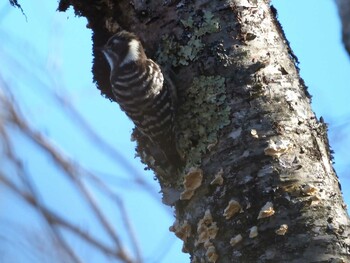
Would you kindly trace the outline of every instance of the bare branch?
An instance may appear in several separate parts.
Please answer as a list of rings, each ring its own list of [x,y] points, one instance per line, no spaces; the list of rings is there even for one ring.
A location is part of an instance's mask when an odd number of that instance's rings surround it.
[[[0,173],[0,181],[3,183],[21,197],[22,197],[25,202],[35,208],[41,208],[39,210],[50,226],[59,225],[71,231],[82,238],[84,240],[101,250],[103,252],[110,256],[113,256],[119,258],[119,253],[103,244],[82,230],[72,224],[57,214],[37,202],[38,200],[30,194],[22,191],[13,183],[9,180],[6,177],[1,171]],[[55,228],[55,234],[60,234],[58,231],[57,233]],[[124,261],[127,262],[133,262],[131,261]],[[80,260],[76,261],[80,263]],[[60,239],[64,240],[62,237]]]
[[[65,96],[56,92],[52,95],[56,100],[73,120],[76,125],[81,128],[82,131],[87,134],[91,141],[95,143],[106,155],[108,157],[115,161],[117,160],[119,164],[123,165],[126,170],[130,175],[134,177],[136,183],[140,185],[149,192],[152,197],[159,201],[159,195],[154,192],[154,188],[146,181],[144,180],[142,175],[134,167],[121,153],[114,148],[109,145],[105,140],[98,135],[86,121],[83,116],[79,113]]]
[[[28,124],[20,115],[15,107],[14,100],[10,101],[6,95],[2,93],[1,96],[1,103],[4,107],[6,116],[3,119],[14,124],[30,139],[38,145],[42,149],[51,156],[56,163],[64,172],[67,177],[72,180],[74,184],[79,190],[104,228],[116,245],[117,251],[118,252],[113,254],[124,261],[122,262],[134,262],[125,251],[118,236],[115,232],[112,226],[104,215],[94,199],[92,194],[81,180],[81,174],[89,175],[96,179],[97,177],[86,171],[83,168],[71,163],[67,157],[65,157],[63,153],[58,152],[56,148],[43,136],[39,133],[33,130]],[[48,221],[50,226],[52,222],[57,222],[57,217],[47,216],[49,215],[40,203],[39,198],[30,182],[30,180],[24,176],[20,176],[22,180],[29,190],[31,194],[21,194],[26,200],[31,200],[31,204],[36,206]],[[60,242],[61,244],[76,262],[80,262],[73,252],[69,250],[63,239],[61,238],[60,233],[53,229],[56,237]],[[135,252],[139,262],[141,262],[141,258],[139,250],[134,237],[131,238],[134,244]],[[10,149],[12,147],[6,146],[7,152],[17,165],[21,170],[19,161],[14,159],[14,156]],[[6,185],[12,189],[14,189],[9,182],[2,178]],[[91,243],[98,244],[91,238],[84,238]],[[82,237],[82,231],[77,231],[76,228],[74,232]],[[3,138],[9,139],[8,138],[2,127]],[[126,213],[125,209],[121,206],[119,201],[118,207],[123,209],[122,213]],[[99,247],[102,251],[106,251],[106,248],[102,249],[100,245]],[[70,230],[74,230],[73,226],[71,225]],[[63,224],[67,227],[69,224]],[[58,220],[62,224],[62,220]],[[129,234],[133,231],[129,230]],[[20,195],[21,192],[17,191]]]

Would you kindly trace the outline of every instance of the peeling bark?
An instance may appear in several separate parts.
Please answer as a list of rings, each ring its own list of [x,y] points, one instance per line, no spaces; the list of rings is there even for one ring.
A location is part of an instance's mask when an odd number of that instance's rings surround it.
[[[184,252],[190,253],[193,262],[350,262],[349,218],[346,213],[337,178],[332,166],[325,124],[317,120],[310,106],[310,97],[296,67],[296,59],[275,16],[275,10],[269,6],[269,1],[234,0],[230,1],[151,1],[107,0],[101,1],[61,0],[59,10],[64,11],[72,4],[76,13],[88,19],[88,27],[92,29],[94,47],[101,47],[112,34],[120,28],[134,32],[142,39],[148,56],[172,69],[179,92],[180,104],[177,120],[179,135],[179,147],[186,156],[187,165],[180,175],[168,175],[174,179],[170,182],[158,175],[163,191],[176,207],[176,221],[170,229],[184,241]],[[109,69],[101,54],[94,52],[93,74],[98,87],[105,96],[113,100],[109,84]]]

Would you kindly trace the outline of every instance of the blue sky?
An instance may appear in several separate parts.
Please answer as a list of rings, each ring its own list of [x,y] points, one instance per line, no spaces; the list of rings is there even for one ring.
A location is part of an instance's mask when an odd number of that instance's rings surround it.
[[[0,4],[0,62],[0,72],[11,87],[22,112],[27,118],[31,125],[49,137],[51,141],[71,159],[106,179],[123,199],[136,232],[147,263],[156,262],[168,263],[179,262],[188,262],[188,256],[179,252],[182,245],[167,228],[173,223],[172,212],[139,187],[127,181],[130,177],[129,170],[105,154],[91,142],[82,129],[77,126],[52,96],[51,91],[58,92],[67,98],[100,136],[113,146],[127,159],[138,173],[145,173],[144,178],[152,185],[155,194],[159,189],[150,172],[143,171],[143,167],[134,156],[134,146],[130,141],[132,125],[116,105],[103,98],[92,82],[91,67],[91,33],[86,27],[85,19],[75,17],[73,13],[56,13],[56,1],[33,0],[30,4],[25,1],[21,1],[27,20],[18,9],[10,7],[8,3]],[[350,147],[350,140],[348,135],[350,110],[347,97],[350,80],[350,61],[342,46],[338,16],[333,2],[324,0],[292,1],[273,0],[279,14],[280,20],[293,49],[300,61],[301,74],[313,97],[313,109],[318,117],[323,116],[330,127],[329,137],[335,153],[335,166],[341,181],[346,202],[350,204],[349,179],[347,172],[350,161],[347,151]],[[14,143],[18,154],[40,190],[45,203],[89,231],[109,242],[90,214],[89,210],[71,185],[54,166],[52,160],[47,157],[26,138],[17,131],[13,130]],[[7,224],[12,226],[17,224],[25,228],[31,225],[40,228],[37,217],[30,209],[26,208],[9,192],[0,187],[0,193],[8,198],[0,200],[0,215],[0,231]],[[75,238],[70,237],[70,241],[85,257],[86,262],[109,262],[99,255],[91,255],[87,246],[79,244]],[[114,205],[99,195],[97,197],[109,217],[114,219],[118,228],[121,218]],[[16,262],[25,262],[25,256],[9,249],[9,244],[0,238],[0,251],[5,250],[9,257],[16,257]],[[150,261],[151,255],[159,255],[162,248],[170,252],[160,260]],[[121,236],[126,238],[126,233],[119,229]],[[28,218],[26,225],[23,218]]]

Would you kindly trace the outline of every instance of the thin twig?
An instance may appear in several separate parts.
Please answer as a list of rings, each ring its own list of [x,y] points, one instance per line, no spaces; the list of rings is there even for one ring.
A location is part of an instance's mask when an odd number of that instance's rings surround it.
[[[125,208],[123,200],[118,196],[115,193],[112,189],[101,180],[97,177],[92,174],[90,174],[91,179],[95,182],[96,186],[97,186],[116,204],[121,212],[122,220],[132,242],[133,247],[135,251],[137,262],[142,262],[141,252],[135,233],[131,224],[131,220],[129,219],[128,214]]]
[[[109,223],[96,203],[92,195],[78,177],[78,175],[85,169],[78,169],[76,165],[72,165],[64,155],[60,153],[50,144],[48,140],[39,133],[30,128],[24,119],[20,116],[18,112],[15,108],[15,103],[6,99],[6,96],[1,96],[2,104],[4,104],[7,111],[7,117],[11,119],[12,123],[16,124],[19,129],[30,139],[33,141],[52,157],[58,166],[65,172],[64,174],[69,177],[73,181],[89,204],[92,210],[101,223],[104,227],[107,232],[114,241],[116,245],[118,257],[125,262],[134,262],[129,257],[126,252],[122,246],[120,241],[112,226]]]
[[[114,241],[118,250],[118,255],[126,262],[132,262],[132,261],[124,250],[118,237],[113,228],[105,217],[92,196],[92,195],[77,176],[79,174],[80,174],[78,170],[75,166],[71,165],[67,158],[63,157],[63,153],[58,153],[57,149],[54,149],[52,145],[39,133],[30,128],[27,123],[23,120],[13,108],[10,108],[11,116],[13,120],[27,137],[34,141],[35,143],[48,153],[49,153],[58,166],[64,170],[64,174],[74,181],[76,185],[82,194],[89,204],[91,208],[107,232]]]
[[[56,92],[52,95],[56,100],[62,107],[71,117],[74,121],[77,126],[81,127],[81,130],[85,132],[92,142],[93,140],[97,146],[98,145],[105,154],[114,161],[118,160],[118,163],[122,165],[130,175],[134,177],[135,182],[143,187],[153,198],[159,202],[159,195],[154,191],[154,187],[147,182],[147,181],[143,179],[143,175],[139,173],[129,161],[118,151],[97,134],[83,117],[68,100],[64,98],[64,96]]]
[[[46,216],[48,215],[43,209],[41,199],[38,194],[30,180],[28,175],[26,175],[21,162],[18,158],[16,158],[9,144],[9,140],[8,136],[3,127],[0,127],[0,132],[2,136],[5,150],[7,156],[15,165],[15,167],[20,178],[31,194],[25,194],[18,189],[14,187],[15,186],[8,181],[4,175],[0,176],[0,180],[1,180],[10,188],[26,200],[31,202],[29,203],[37,209],[37,210],[43,217],[46,222],[46,224],[50,230],[51,234],[53,234],[54,238],[59,244],[60,246],[74,262],[78,263],[82,263],[78,256],[74,252],[68,245],[67,243],[61,235],[59,231],[50,223],[51,221],[49,217]]]
[[[84,240],[96,247],[108,255],[120,258],[119,257],[119,254],[114,250],[104,245],[99,241],[94,238],[85,232],[69,222],[62,217],[45,207],[37,203],[37,200],[31,195],[20,190],[16,185],[6,178],[6,176],[0,172],[0,181],[4,183],[7,187],[23,198],[28,204],[36,208],[40,206],[42,213],[47,220],[52,226],[56,224],[66,228],[79,236]]]

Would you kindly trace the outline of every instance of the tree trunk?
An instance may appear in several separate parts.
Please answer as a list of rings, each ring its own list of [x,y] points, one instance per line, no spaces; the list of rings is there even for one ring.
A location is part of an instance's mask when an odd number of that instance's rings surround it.
[[[341,19],[342,29],[342,36],[344,45],[348,53],[350,54],[350,1],[348,0],[336,0],[336,3],[338,7],[339,14]]]
[[[176,180],[168,183],[160,178],[167,203],[175,204],[176,220],[171,230],[184,241],[184,251],[190,253],[193,262],[350,262],[349,221],[339,187],[339,182],[332,167],[325,123],[317,120],[310,106],[310,97],[296,67],[296,59],[276,18],[275,10],[269,6],[269,1],[232,0],[228,2],[222,1],[145,1],[137,0],[99,1],[61,0],[59,10],[64,12],[71,4],[75,9],[76,13],[86,17],[93,32],[94,47],[101,47],[111,35],[122,28],[138,35],[145,46],[147,55],[173,71],[180,99],[180,105],[177,117],[177,129],[179,137],[179,147],[186,157],[186,165],[181,175],[169,175]],[[109,83],[109,67],[100,54],[96,51],[93,71],[98,87],[105,96],[113,100]]]

